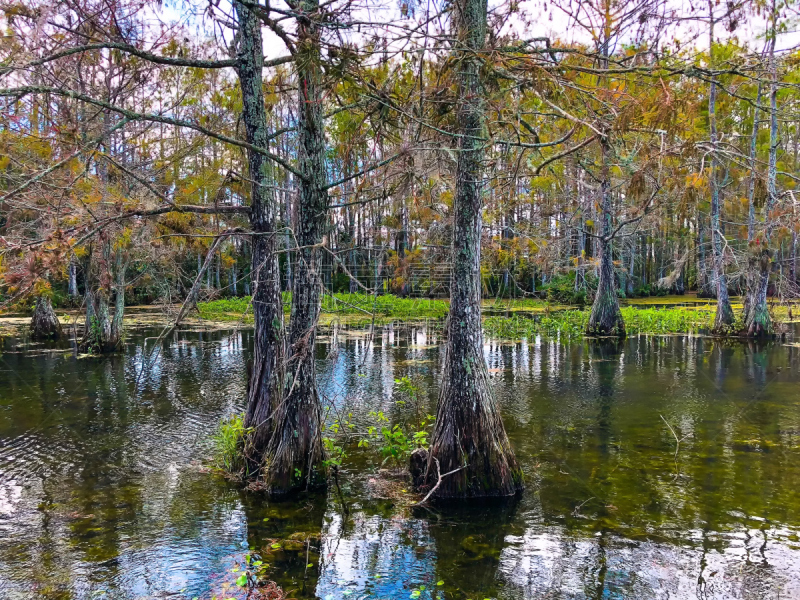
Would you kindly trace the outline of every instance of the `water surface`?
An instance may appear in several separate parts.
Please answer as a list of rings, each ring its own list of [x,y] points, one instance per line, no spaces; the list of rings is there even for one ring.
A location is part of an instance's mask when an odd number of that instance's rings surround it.
[[[274,577],[293,597],[398,599],[443,597],[456,599],[587,598],[800,598],[800,352],[790,345],[721,344],[703,337],[634,337],[619,345],[589,341],[560,342],[538,339],[516,343],[486,342],[486,357],[509,434],[529,486],[517,503],[408,513],[394,495],[381,492],[378,461],[353,448],[341,477],[351,514],[344,518],[334,491],[274,504],[200,468],[209,452],[209,436],[220,419],[242,409],[246,362],[251,355],[252,331],[183,331],[164,342],[159,362],[142,374],[142,344],[158,332],[139,329],[128,336],[125,353],[103,358],[79,357],[68,348],[48,349],[11,336],[2,340],[0,359],[0,597],[12,599],[167,598],[209,597],[233,578],[229,571],[251,547],[268,555]],[[392,420],[404,416],[394,380],[405,375],[419,378],[430,412],[434,409],[441,354],[436,330],[413,327],[385,327],[372,338],[359,332],[324,338],[319,347],[319,378],[327,400],[351,416],[357,431],[373,422],[370,411],[383,411]],[[289,538],[296,542],[272,552],[271,543]]]

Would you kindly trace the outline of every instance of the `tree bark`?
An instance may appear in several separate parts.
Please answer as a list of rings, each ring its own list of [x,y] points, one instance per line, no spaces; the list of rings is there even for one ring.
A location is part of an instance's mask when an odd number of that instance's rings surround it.
[[[611,189],[609,161],[611,149],[606,136],[600,139],[602,158],[602,178],[601,183],[602,205],[602,233],[598,239],[600,246],[600,269],[598,286],[587,326],[587,334],[594,336],[610,336],[625,337],[626,333],[624,323],[620,309],[613,261]]]
[[[635,260],[636,244],[635,240],[631,240],[630,246],[629,263],[628,276],[626,280],[626,296],[633,298],[635,291],[634,281],[635,267]]]
[[[484,147],[480,138],[486,135],[483,92],[479,74],[481,61],[475,55],[484,47],[487,25],[487,0],[456,0],[455,9],[458,37],[456,52],[459,60],[457,128],[460,135],[453,212],[453,265],[450,311],[446,326],[447,339],[435,430],[432,437],[426,475],[427,484],[431,486],[438,481],[436,459],[441,473],[461,469],[444,478],[434,494],[437,499],[511,496],[523,489],[523,477],[506,434],[490,384],[483,349],[480,265]]]
[[[268,186],[268,165],[266,156],[249,148],[248,153],[248,167],[251,184],[251,226],[255,234],[252,238],[251,261],[252,303],[255,328],[254,354],[250,380],[248,384],[248,399],[244,426],[253,430],[249,440],[249,458],[256,464],[260,464],[272,433],[271,416],[280,399],[284,364],[283,309],[280,288],[280,274],[276,250],[276,237],[277,213],[275,203]],[[233,1],[239,24],[236,41],[237,71],[242,93],[243,107],[242,115],[245,126],[247,142],[263,149],[268,146],[267,120],[262,88],[263,46],[260,19],[242,3]]]
[[[318,20],[319,0],[303,0],[298,18],[299,53],[297,61],[299,96],[299,134],[298,165],[302,178],[299,187],[298,221],[296,230],[297,256],[293,279],[287,372],[283,399],[274,414],[274,431],[266,452],[264,479],[269,491],[274,495],[282,495],[303,487],[307,488],[326,484],[323,445],[322,444],[321,407],[316,385],[315,356],[316,329],[319,316],[322,287],[320,271],[323,237],[327,221],[328,195],[326,190],[325,139],[322,112],[322,77]]]
[[[78,267],[77,259],[73,256],[70,260],[68,268],[68,292],[69,296],[73,299],[77,298],[78,294],[77,279],[77,265]]]
[[[61,338],[63,334],[61,325],[53,308],[50,298],[42,296],[36,298],[36,306],[31,321],[30,327],[31,335],[34,340],[43,340],[47,339],[56,340]]]
[[[718,149],[716,115],[716,97],[717,89],[715,75],[710,76],[710,89],[708,102],[710,138],[712,148],[710,181],[711,193],[711,221],[713,274],[717,297],[717,304],[713,332],[723,334],[734,321],[734,316],[729,298],[726,274],[724,269],[722,239],[720,216],[720,196],[718,176]],[[713,67],[714,23],[713,2],[709,0],[709,13],[710,19],[709,38],[710,46],[709,50],[711,67]]]
[[[777,68],[774,54],[776,39],[776,23],[777,17],[776,6],[773,0],[772,9],[769,48],[770,90],[770,141],[767,180],[767,200],[765,206],[763,239],[752,239],[753,216],[748,225],[748,237],[750,252],[748,263],[748,287],[744,313],[745,332],[748,337],[770,337],[775,333],[767,305],[767,295],[772,264],[772,254],[769,244],[772,230],[771,213],[777,201],[777,157],[778,135],[777,112]],[[750,205],[752,213],[755,160],[755,138],[751,147],[751,160],[752,176]],[[757,107],[754,118],[753,139],[757,133]]]
[[[100,232],[100,258],[94,263],[93,276],[91,270],[87,269],[87,289],[85,298],[86,308],[86,319],[83,339],[79,345],[83,352],[99,353],[115,352],[122,342],[122,318],[124,314],[124,271],[121,259],[121,249],[117,250],[114,265],[111,259],[111,242],[106,232]],[[117,295],[115,307],[116,313],[112,319],[110,308],[112,294],[116,289]]]

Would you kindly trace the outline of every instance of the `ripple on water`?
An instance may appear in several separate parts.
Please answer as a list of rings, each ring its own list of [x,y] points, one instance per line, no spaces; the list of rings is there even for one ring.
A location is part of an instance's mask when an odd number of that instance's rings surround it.
[[[66,354],[22,353],[3,355],[8,368],[0,373],[0,598],[193,598],[220,588],[250,546],[274,564],[273,574],[295,597],[397,599],[431,600],[442,589],[452,598],[731,598],[800,598],[800,349],[779,347],[721,346],[700,338],[631,338],[619,347],[580,341],[566,345],[538,338],[530,343],[485,343],[491,378],[513,446],[527,476],[528,489],[516,505],[409,515],[388,500],[364,500],[363,479],[347,475],[373,467],[355,451],[345,467],[344,484],[353,502],[351,517],[343,519],[333,495],[274,504],[195,468],[219,419],[242,408],[252,332],[188,332],[166,342],[157,365],[141,373],[141,339],[156,332],[140,331],[130,337],[126,355],[78,360]],[[429,412],[434,410],[441,359],[437,336],[420,327],[379,330],[371,341],[358,335],[339,336],[335,361],[323,343],[318,350],[320,387],[361,426],[371,423],[370,410],[400,417],[395,378],[418,377]],[[320,548],[309,548],[309,569],[304,550],[272,549],[272,545],[292,537],[319,540]],[[678,454],[666,421],[682,440]]]

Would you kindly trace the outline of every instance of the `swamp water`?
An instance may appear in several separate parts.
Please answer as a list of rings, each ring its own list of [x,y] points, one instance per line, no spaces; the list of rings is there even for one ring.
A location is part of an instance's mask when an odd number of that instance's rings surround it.
[[[160,360],[140,377],[144,339],[157,331],[131,331],[124,355],[80,359],[68,349],[50,350],[10,336],[2,340],[0,359],[0,599],[208,598],[234,577],[230,572],[249,549],[263,550],[288,597],[403,599],[634,598],[800,598],[800,348],[785,345],[721,344],[699,337],[635,337],[618,346],[589,341],[486,342],[486,357],[510,438],[527,477],[527,489],[517,503],[435,511],[402,509],[402,488],[386,495],[374,474],[380,463],[353,448],[340,479],[351,510],[344,519],[335,491],[274,503],[201,469],[219,419],[241,410],[253,331],[181,331],[164,344]],[[328,398],[351,415],[357,430],[371,423],[370,410],[399,417],[395,378],[417,376],[433,413],[440,360],[438,333],[423,327],[385,328],[375,336],[343,334],[319,343],[319,381]]]

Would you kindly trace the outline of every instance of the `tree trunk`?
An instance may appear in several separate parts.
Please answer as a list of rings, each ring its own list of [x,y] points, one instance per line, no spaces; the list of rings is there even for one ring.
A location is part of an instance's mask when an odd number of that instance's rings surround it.
[[[69,296],[73,299],[77,298],[78,294],[77,279],[77,265],[78,267],[77,259],[73,256],[70,260],[68,270],[68,275],[69,279],[68,284],[68,290]]]
[[[251,226],[255,234],[252,238],[251,257],[252,303],[255,324],[253,365],[248,386],[248,400],[244,426],[252,429],[249,444],[250,460],[259,465],[271,436],[272,411],[280,402],[284,360],[283,331],[283,311],[280,287],[280,274],[276,250],[276,238],[277,214],[274,198],[269,194],[267,158],[260,152],[248,149],[248,168],[251,181]],[[263,46],[260,21],[256,15],[240,2],[233,1],[239,23],[236,52],[238,60],[237,72],[242,93],[244,121],[247,141],[260,148],[268,148],[267,120],[262,88]]]
[[[747,231],[748,237],[748,242],[753,242],[755,234],[755,185],[757,176],[756,165],[757,141],[759,118],[759,106],[761,102],[762,94],[762,84],[759,82],[754,110],[752,130],[750,142],[750,155],[749,159],[750,169],[750,177],[748,185],[748,227]]]
[[[315,344],[322,289],[320,275],[323,235],[327,221],[328,195],[326,190],[325,141],[322,107],[319,29],[316,23],[319,16],[319,0],[304,0],[298,17],[299,53],[297,60],[299,95],[299,133],[298,166],[303,178],[300,183],[296,239],[299,246],[294,272],[289,333],[289,351],[284,396],[274,415],[274,431],[266,452],[264,480],[271,494],[283,495],[299,488],[321,485],[326,482],[322,441],[321,406],[316,385],[315,358]]]
[[[111,319],[110,306],[112,292],[121,275],[121,258],[117,260],[114,266],[111,262],[111,243],[107,234],[103,231],[100,235],[100,259],[95,262],[93,275],[87,277],[87,287],[85,299],[86,307],[86,316],[84,336],[80,344],[81,350],[85,352],[98,353],[114,352],[118,349],[121,342],[121,321],[124,309],[119,310],[119,323]],[[119,299],[124,303],[124,294],[118,294]],[[117,257],[121,256],[121,249],[117,251]],[[87,276],[91,273],[87,268]]]
[[[626,295],[629,297],[633,297],[635,292],[634,282],[635,262],[636,243],[633,239],[630,244],[629,267],[628,276],[626,280]]]
[[[119,247],[116,251],[115,264],[115,283],[114,287],[115,297],[115,306],[114,315],[111,324],[111,338],[114,346],[119,346],[122,340],[123,321],[125,306],[125,265],[123,259],[123,249]]]
[[[771,262],[771,252],[767,245],[753,244],[751,248],[751,253],[748,263],[747,297],[745,303],[745,332],[748,337],[770,337],[773,333],[773,327],[767,304],[767,295]]]
[[[55,340],[61,338],[63,333],[61,325],[53,308],[50,298],[42,296],[36,298],[36,306],[31,321],[30,327],[31,335],[34,340],[41,340],[50,339]]]
[[[587,326],[587,334],[594,336],[610,336],[625,337],[625,328],[619,304],[613,261],[611,189],[609,161],[611,150],[607,138],[603,137],[601,141],[601,149],[603,158],[601,187],[602,201],[602,234],[598,238],[600,246],[600,269],[598,286]]]
[[[456,51],[459,59],[457,128],[460,135],[453,208],[453,264],[450,311],[446,327],[447,339],[436,424],[431,443],[425,479],[429,487],[437,483],[438,475],[461,469],[443,478],[434,494],[436,498],[498,497],[514,495],[523,488],[523,478],[504,428],[491,388],[483,351],[480,266],[484,142],[478,139],[486,135],[483,92],[479,77],[480,61],[475,53],[484,47],[487,24],[487,0],[458,0],[455,5],[458,36]]]
[[[710,79],[710,89],[708,105],[709,112],[710,139],[712,148],[710,185],[711,189],[711,222],[713,269],[713,275],[717,296],[717,306],[713,330],[717,333],[723,333],[734,321],[734,316],[729,298],[726,275],[724,269],[722,239],[720,219],[720,197],[718,175],[718,170],[716,110],[716,79],[713,74]],[[713,68],[714,23],[713,2],[709,0],[710,31],[710,63]]]
[[[770,273],[772,269],[772,253],[769,247],[772,228],[772,210],[777,202],[777,149],[779,142],[777,116],[777,68],[775,59],[776,29],[777,15],[775,1],[773,0],[771,15],[771,26],[769,46],[770,92],[770,139],[767,181],[767,200],[764,209],[765,213],[763,239],[760,244],[758,239],[750,242],[751,256],[749,261],[750,273],[749,281],[758,285],[748,286],[748,293],[745,308],[745,330],[748,337],[768,337],[773,335],[773,326],[767,306],[767,295]]]

